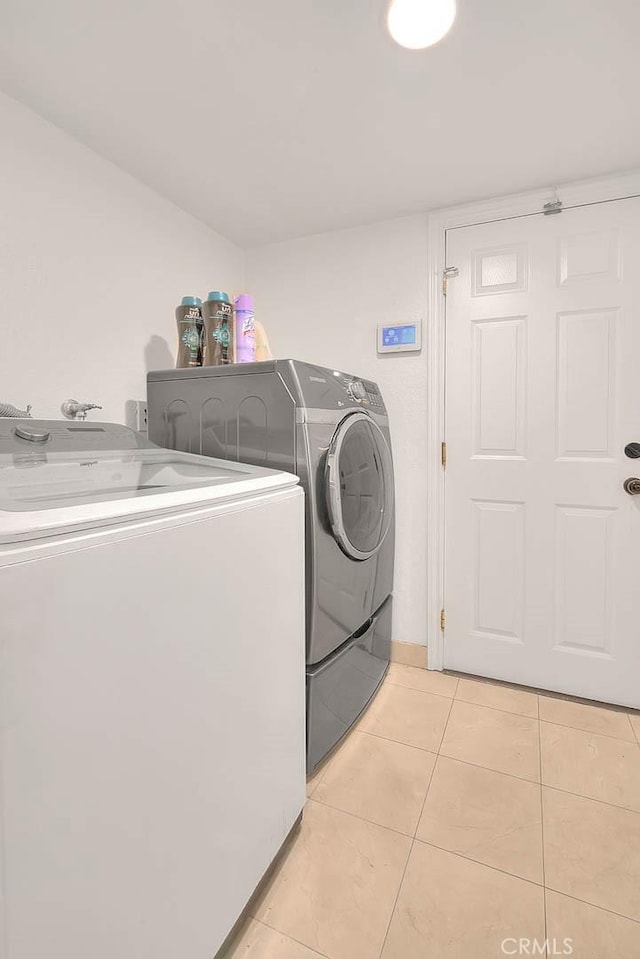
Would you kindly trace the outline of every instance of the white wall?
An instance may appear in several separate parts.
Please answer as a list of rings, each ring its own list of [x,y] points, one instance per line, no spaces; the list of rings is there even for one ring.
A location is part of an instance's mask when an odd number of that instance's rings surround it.
[[[18,103],[0,93],[0,402],[11,402],[22,407],[31,402],[34,416],[59,417],[60,402],[68,397],[99,402],[104,410],[92,417],[125,422],[125,400],[146,397],[145,373],[149,369],[173,366],[175,343],[174,309],[183,294],[206,295],[208,289],[241,289],[244,285],[244,254],[240,249]]]
[[[427,300],[427,219],[423,215],[384,222],[368,227],[320,235],[255,249],[247,254],[247,286],[255,294],[257,316],[266,326],[275,357],[293,357],[363,375],[380,383],[390,415],[396,476],[397,522],[394,640],[426,644],[426,444],[427,422],[426,397],[426,358],[424,354],[376,355],[376,325],[381,322],[393,322],[425,315]]]
[[[0,400],[22,406],[32,403],[36,417],[59,417],[59,403],[69,397],[101,403],[103,410],[92,417],[125,422],[125,401],[146,397],[145,371],[173,365],[175,344],[174,308],[182,294],[217,289],[239,290],[245,286],[245,256],[240,249],[19,104],[0,93]],[[275,355],[301,358],[364,375],[380,383],[390,412],[397,484],[397,546],[395,639],[416,643],[426,642],[425,586],[426,582],[426,363],[424,355],[377,357],[375,339],[376,324],[425,314],[427,291],[427,228],[423,215],[266,247],[248,252],[246,287],[255,291],[259,318],[266,324]]]

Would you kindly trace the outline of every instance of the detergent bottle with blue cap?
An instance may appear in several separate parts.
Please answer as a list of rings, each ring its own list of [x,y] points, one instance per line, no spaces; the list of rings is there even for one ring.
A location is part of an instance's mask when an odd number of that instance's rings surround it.
[[[233,361],[233,344],[232,340],[233,326],[233,307],[229,295],[222,291],[213,291],[208,294],[206,301],[202,305],[203,331],[203,342],[202,365],[207,366],[227,365]]]
[[[178,348],[176,360],[176,368],[186,368],[197,367],[201,365],[202,330],[201,299],[195,296],[184,296],[180,304],[176,309],[176,317],[178,332]]]

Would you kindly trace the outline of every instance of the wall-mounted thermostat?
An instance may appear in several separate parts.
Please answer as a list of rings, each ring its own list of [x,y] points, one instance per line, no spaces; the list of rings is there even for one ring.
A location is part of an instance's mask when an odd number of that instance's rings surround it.
[[[421,320],[390,325],[382,325],[378,327],[377,347],[378,353],[403,352],[416,352],[421,350]]]

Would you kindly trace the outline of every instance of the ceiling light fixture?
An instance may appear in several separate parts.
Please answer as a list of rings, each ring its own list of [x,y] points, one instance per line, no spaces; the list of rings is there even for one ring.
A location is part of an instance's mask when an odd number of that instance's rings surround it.
[[[390,34],[399,45],[412,50],[424,49],[438,42],[448,33],[454,21],[456,13],[456,0],[391,0],[387,16],[387,23]]]

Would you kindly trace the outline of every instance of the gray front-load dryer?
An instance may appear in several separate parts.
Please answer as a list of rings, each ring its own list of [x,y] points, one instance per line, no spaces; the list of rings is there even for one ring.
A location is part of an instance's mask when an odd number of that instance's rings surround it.
[[[219,367],[151,372],[148,377],[149,437],[158,445],[292,471],[299,475],[306,494],[306,634],[308,718],[308,766],[311,771],[356,720],[382,680],[389,662],[395,525],[393,469],[387,412],[377,384],[345,373],[291,360]]]

